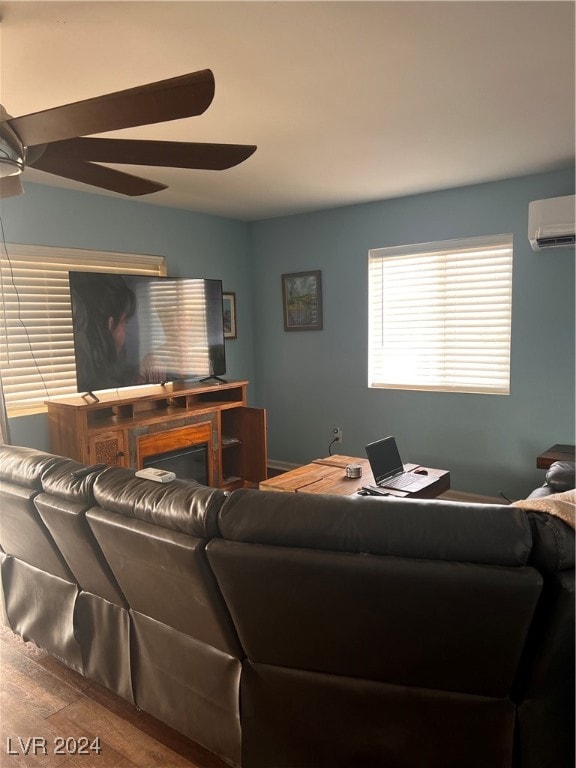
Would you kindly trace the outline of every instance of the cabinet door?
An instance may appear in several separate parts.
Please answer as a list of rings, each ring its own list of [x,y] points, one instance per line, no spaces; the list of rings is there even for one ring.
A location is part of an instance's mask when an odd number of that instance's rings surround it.
[[[246,481],[257,483],[267,478],[267,454],[266,411],[262,409],[250,408],[240,408],[241,414],[241,431],[240,438],[244,449],[242,453],[243,477]]]
[[[266,411],[262,409],[241,407],[222,412],[222,459],[225,482],[228,475],[237,475],[244,481],[250,483],[258,483],[266,478],[267,470]]]
[[[128,460],[125,449],[125,436],[123,432],[118,431],[97,434],[89,438],[88,442],[89,448],[89,458],[91,463],[104,463],[113,466],[128,466]]]

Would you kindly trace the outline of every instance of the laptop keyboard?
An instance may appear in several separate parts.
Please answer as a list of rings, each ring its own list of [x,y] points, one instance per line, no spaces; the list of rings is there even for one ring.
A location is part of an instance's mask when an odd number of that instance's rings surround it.
[[[411,489],[413,490],[425,487],[430,482],[428,477],[415,477],[413,474],[405,473],[397,476],[380,482],[380,487],[391,488],[399,490]]]

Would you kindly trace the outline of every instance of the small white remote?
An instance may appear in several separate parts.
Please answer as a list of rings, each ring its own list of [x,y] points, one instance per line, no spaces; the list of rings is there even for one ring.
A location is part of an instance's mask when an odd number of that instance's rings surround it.
[[[176,476],[174,472],[164,470],[152,467],[149,467],[136,471],[135,475],[138,477],[147,479],[161,483],[168,483],[175,479]]]

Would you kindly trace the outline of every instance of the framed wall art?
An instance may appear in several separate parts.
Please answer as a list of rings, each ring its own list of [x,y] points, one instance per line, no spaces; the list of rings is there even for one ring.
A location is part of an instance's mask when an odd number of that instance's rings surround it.
[[[323,330],[321,271],[309,271],[282,275],[282,286],[284,327],[284,331],[298,331]]]
[[[222,296],[223,300],[224,335],[224,339],[237,339],[236,305],[236,294],[233,292],[223,292]]]

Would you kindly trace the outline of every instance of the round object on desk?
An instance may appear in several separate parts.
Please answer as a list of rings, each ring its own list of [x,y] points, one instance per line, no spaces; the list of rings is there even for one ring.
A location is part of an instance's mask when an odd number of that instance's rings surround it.
[[[345,474],[346,478],[352,479],[356,479],[362,477],[362,468],[360,464],[348,464],[345,469]]]

